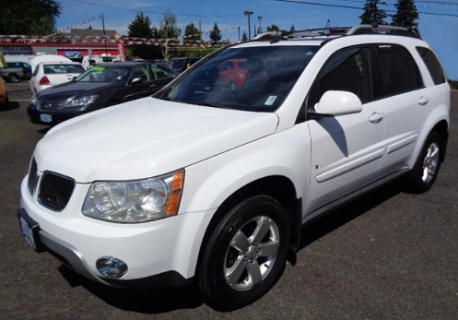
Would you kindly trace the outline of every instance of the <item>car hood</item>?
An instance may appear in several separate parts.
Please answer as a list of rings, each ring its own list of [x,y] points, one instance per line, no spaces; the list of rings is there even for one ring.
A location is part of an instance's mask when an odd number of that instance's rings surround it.
[[[164,101],[153,98],[145,98],[136,101],[101,110],[69,120],[51,129],[38,144],[34,154],[40,171],[52,171],[71,177],[80,183],[88,183],[97,180],[132,180],[156,176],[180,169],[274,133],[279,122],[276,113],[259,113],[221,109]]]
[[[37,99],[41,101],[61,101],[73,96],[80,95],[84,93],[92,94],[108,89],[117,85],[113,83],[105,83],[83,82],[68,82],[47,89],[39,92],[37,95]]]

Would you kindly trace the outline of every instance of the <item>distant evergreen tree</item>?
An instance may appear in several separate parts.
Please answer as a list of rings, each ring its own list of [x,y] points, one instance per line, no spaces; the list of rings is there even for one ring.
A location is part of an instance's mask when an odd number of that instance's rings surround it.
[[[418,11],[415,4],[413,0],[398,0],[397,4],[395,5],[397,12],[393,17],[392,25],[396,26],[400,26],[410,28],[418,32],[418,20],[419,16]]]
[[[247,42],[248,40],[248,38],[246,33],[244,30],[244,33],[243,33],[241,41],[243,42]]]
[[[295,27],[293,24],[290,29],[291,34],[292,33],[296,31]]]
[[[149,17],[144,15],[143,12],[139,12],[135,17],[133,21],[128,25],[128,36],[131,37],[148,38],[152,38],[153,36],[153,31],[151,25],[151,21]]]
[[[387,16],[386,12],[384,10],[380,9],[379,10],[379,5],[381,6],[382,5],[386,6],[386,2],[379,0],[366,0],[366,2],[364,6],[364,13],[360,16],[361,22],[361,24],[379,25],[386,24],[387,24],[385,20],[384,20]]]
[[[212,43],[215,44],[222,40],[222,35],[220,30],[216,22],[215,22],[214,26],[211,32],[210,33],[210,38]]]
[[[194,24],[195,23],[191,23],[185,26],[185,41],[191,41],[200,40],[199,31],[197,28]]]
[[[273,25],[267,27],[267,31],[269,32],[274,31],[278,31],[280,30],[278,26],[274,24],[271,24]]]

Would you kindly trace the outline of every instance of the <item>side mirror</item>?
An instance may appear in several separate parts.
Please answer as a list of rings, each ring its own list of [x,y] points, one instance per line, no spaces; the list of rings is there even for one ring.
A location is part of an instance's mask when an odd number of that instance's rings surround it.
[[[327,91],[321,98],[318,104],[315,105],[315,115],[323,117],[330,116],[337,116],[358,113],[362,111],[362,103],[360,99],[353,93],[346,91]]]
[[[74,82],[77,78],[77,76],[73,76],[71,81]]]
[[[130,82],[130,86],[134,86],[142,83],[143,82],[142,78],[138,77],[133,79]]]

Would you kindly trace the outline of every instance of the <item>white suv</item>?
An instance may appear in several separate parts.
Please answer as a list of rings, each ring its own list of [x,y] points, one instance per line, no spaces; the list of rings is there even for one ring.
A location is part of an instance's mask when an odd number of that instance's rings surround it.
[[[78,117],[55,127],[38,143],[31,162],[30,169],[21,186],[21,208],[19,215],[22,233],[36,251],[49,250],[75,271],[95,281],[114,286],[182,285],[194,278],[214,306],[229,309],[241,307],[259,298],[272,287],[283,271],[288,249],[298,250],[302,225],[348,201],[397,177],[406,174],[409,189],[418,192],[427,191],[434,183],[445,154],[449,127],[450,89],[438,60],[427,44],[414,34],[403,28],[357,26],[340,36],[314,36],[307,33],[265,33],[253,41],[223,49],[196,64],[153,97],[138,100]],[[225,60],[245,60],[247,70],[239,86],[230,86],[221,77],[219,67]]]

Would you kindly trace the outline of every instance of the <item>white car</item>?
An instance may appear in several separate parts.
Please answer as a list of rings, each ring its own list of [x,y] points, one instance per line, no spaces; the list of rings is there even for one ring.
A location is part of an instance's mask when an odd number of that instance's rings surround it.
[[[220,308],[233,309],[247,305],[265,294],[282,274],[289,249],[298,250],[302,225],[325,213],[393,179],[404,176],[411,191],[424,193],[433,185],[445,155],[450,119],[450,88],[439,62],[429,46],[415,34],[403,28],[359,26],[349,30],[345,36],[319,37],[302,37],[300,32],[286,35],[274,32],[261,35],[253,41],[229,47],[205,58],[152,97],[145,98],[75,118],[51,129],[36,146],[28,174],[22,182],[20,220],[23,236],[36,251],[52,251],[74,270],[95,281],[114,286],[184,285],[194,277],[210,303]],[[218,75],[218,66],[226,60],[246,60],[247,75],[243,87],[225,86]]]
[[[83,67],[80,63],[72,62],[44,62],[37,65],[34,69],[30,82],[30,86],[32,93],[36,94],[42,90],[61,84],[66,83],[72,81],[73,78],[78,76],[86,70]]]

